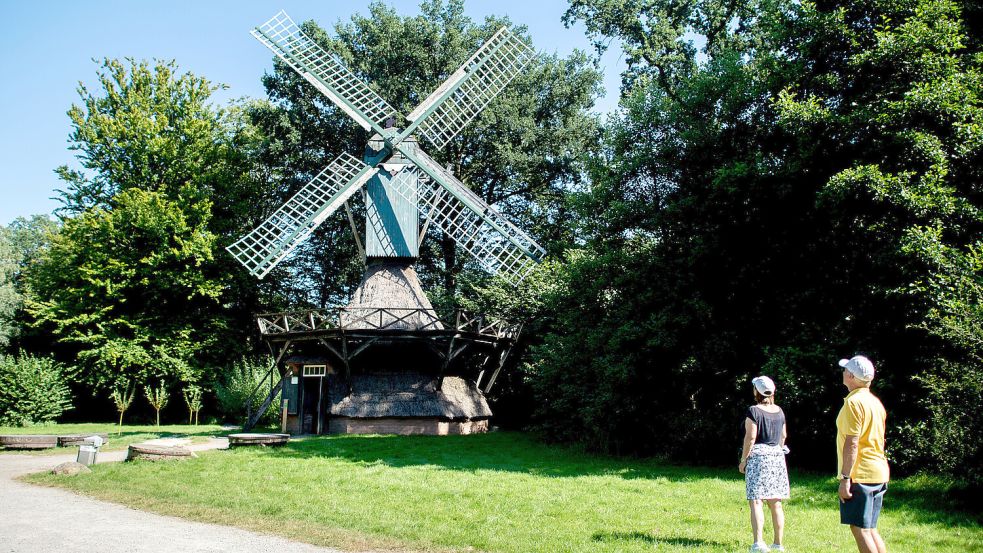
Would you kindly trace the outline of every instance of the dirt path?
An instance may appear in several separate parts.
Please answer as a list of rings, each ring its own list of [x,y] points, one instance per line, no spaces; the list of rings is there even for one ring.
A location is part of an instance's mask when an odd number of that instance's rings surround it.
[[[195,522],[140,511],[115,504],[80,496],[64,490],[28,485],[14,480],[17,476],[47,470],[63,462],[76,460],[74,454],[52,456],[0,455],[0,553],[17,552],[141,553],[146,552],[273,552],[282,553],[341,552],[235,528]],[[99,453],[98,462],[119,462],[125,458],[126,451]],[[189,446],[196,450],[227,447],[226,439],[213,439],[208,443]]]

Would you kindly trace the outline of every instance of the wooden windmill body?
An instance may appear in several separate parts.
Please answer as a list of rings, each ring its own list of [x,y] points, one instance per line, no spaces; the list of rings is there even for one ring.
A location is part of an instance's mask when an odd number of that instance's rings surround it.
[[[267,314],[257,317],[262,336],[280,354],[256,392],[267,398],[250,412],[248,426],[252,426],[279,395],[292,432],[465,433],[484,431],[492,414],[484,397],[502,369],[520,330],[517,326],[463,312],[440,318],[422,289],[413,266],[419,254],[420,242],[430,224],[440,229],[488,271],[514,281],[521,280],[544,253],[544,249],[425,153],[414,137],[419,136],[432,146],[440,149],[468,124],[533,58],[532,50],[503,27],[409,115],[402,117],[335,57],[306,36],[283,11],[251,33],[372,135],[361,160],[343,152],[258,227],[227,248],[256,277],[263,278],[329,216],[344,207],[355,229],[348,201],[361,190],[366,212],[364,240],[355,239],[367,264],[362,280],[346,308]]]

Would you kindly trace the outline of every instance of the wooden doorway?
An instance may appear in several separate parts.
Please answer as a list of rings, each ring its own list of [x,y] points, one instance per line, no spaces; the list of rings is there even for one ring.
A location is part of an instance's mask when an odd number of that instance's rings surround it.
[[[321,434],[327,432],[326,413],[329,405],[327,385],[327,370],[326,365],[304,365],[303,370],[301,430],[305,434]]]

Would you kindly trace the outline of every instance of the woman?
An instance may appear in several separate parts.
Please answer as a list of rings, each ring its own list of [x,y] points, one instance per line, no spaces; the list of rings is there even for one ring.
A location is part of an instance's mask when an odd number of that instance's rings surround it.
[[[771,512],[774,531],[774,541],[770,548],[771,551],[784,551],[783,540],[784,513],[781,500],[789,498],[789,481],[784,455],[789,451],[785,447],[787,432],[784,413],[774,402],[775,384],[768,376],[759,376],[752,380],[756,404],[748,408],[744,421],[745,433],[739,471],[746,476],[746,491],[751,513],[751,523],[754,542],[750,549],[752,553],[770,550],[762,537],[763,516],[762,501],[766,501]]]

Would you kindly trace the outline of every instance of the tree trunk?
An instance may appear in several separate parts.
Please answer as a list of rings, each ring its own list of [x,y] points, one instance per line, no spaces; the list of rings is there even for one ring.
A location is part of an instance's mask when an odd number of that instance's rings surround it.
[[[445,271],[444,276],[444,285],[447,292],[452,297],[456,290],[456,274],[457,270],[456,263],[456,242],[447,234],[443,232],[441,240],[441,251],[444,258]]]

